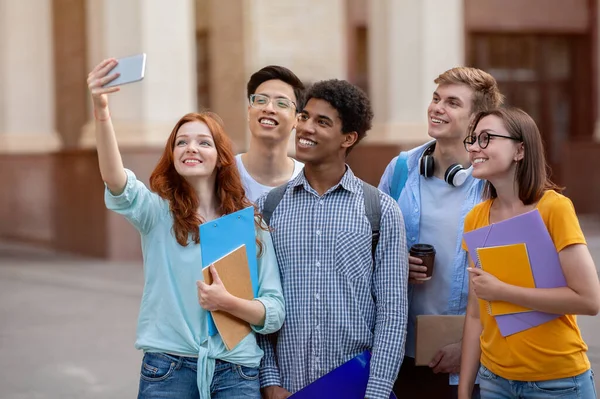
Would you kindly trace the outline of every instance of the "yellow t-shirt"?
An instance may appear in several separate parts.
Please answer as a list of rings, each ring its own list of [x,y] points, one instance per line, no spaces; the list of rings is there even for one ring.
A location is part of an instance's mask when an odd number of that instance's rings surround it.
[[[486,301],[480,300],[480,318],[483,328],[480,340],[481,348],[481,363],[494,373],[506,379],[525,381],[536,381],[565,378],[581,374],[590,368],[590,363],[586,354],[587,346],[583,340],[574,315],[565,315],[530,329],[505,337],[501,335],[494,317],[488,314]],[[586,244],[572,202],[566,197],[554,191],[546,191],[536,206],[548,230],[558,252],[573,244]],[[489,225],[489,214],[492,200],[487,200],[474,207],[466,217],[464,229],[464,233]],[[464,241],[463,248],[467,250]]]

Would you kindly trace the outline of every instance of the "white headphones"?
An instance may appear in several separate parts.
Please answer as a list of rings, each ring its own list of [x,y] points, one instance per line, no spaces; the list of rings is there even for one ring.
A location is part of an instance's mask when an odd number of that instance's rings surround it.
[[[471,172],[471,166],[467,169],[463,168],[460,164],[456,163],[451,165],[444,173],[444,180],[452,186],[459,187],[464,183]],[[419,160],[419,170],[420,174],[427,178],[433,177],[434,171],[434,159],[432,155],[435,148],[435,142],[427,148]]]

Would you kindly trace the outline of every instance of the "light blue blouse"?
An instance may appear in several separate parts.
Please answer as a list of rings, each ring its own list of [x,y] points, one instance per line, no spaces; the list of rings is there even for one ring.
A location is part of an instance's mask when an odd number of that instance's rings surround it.
[[[201,397],[210,397],[210,386],[214,371],[215,359],[254,368],[259,366],[263,352],[256,343],[255,333],[266,334],[273,333],[281,328],[285,316],[284,303],[278,265],[269,232],[257,228],[257,234],[264,247],[262,256],[258,258],[259,290],[257,300],[264,304],[266,311],[264,326],[252,326],[252,332],[230,351],[226,349],[220,335],[208,337],[207,313],[198,303],[196,280],[203,280],[200,246],[192,241],[185,247],[178,244],[172,231],[173,221],[168,202],[149,190],[131,171],[126,169],[127,181],[124,192],[115,196],[105,189],[105,201],[107,208],[121,214],[140,232],[144,266],[144,286],[138,321],[135,347],[146,352],[163,352],[185,356],[198,356],[198,386]]]

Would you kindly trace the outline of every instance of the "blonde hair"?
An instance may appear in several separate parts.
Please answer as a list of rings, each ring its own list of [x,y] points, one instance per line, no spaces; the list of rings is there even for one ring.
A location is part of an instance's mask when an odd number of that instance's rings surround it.
[[[504,103],[504,97],[500,92],[496,81],[494,77],[485,71],[471,67],[455,67],[439,75],[433,82],[439,85],[456,84],[461,84],[469,86],[473,90],[472,113],[474,113],[498,108]]]

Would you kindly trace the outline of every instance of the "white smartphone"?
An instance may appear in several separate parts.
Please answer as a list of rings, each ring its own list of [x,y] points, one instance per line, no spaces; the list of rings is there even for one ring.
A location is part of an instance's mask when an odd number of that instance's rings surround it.
[[[104,88],[122,85],[139,81],[144,78],[146,59],[146,53],[135,55],[118,59],[118,64],[109,72],[109,76],[115,73],[120,73],[120,76],[103,86]]]

